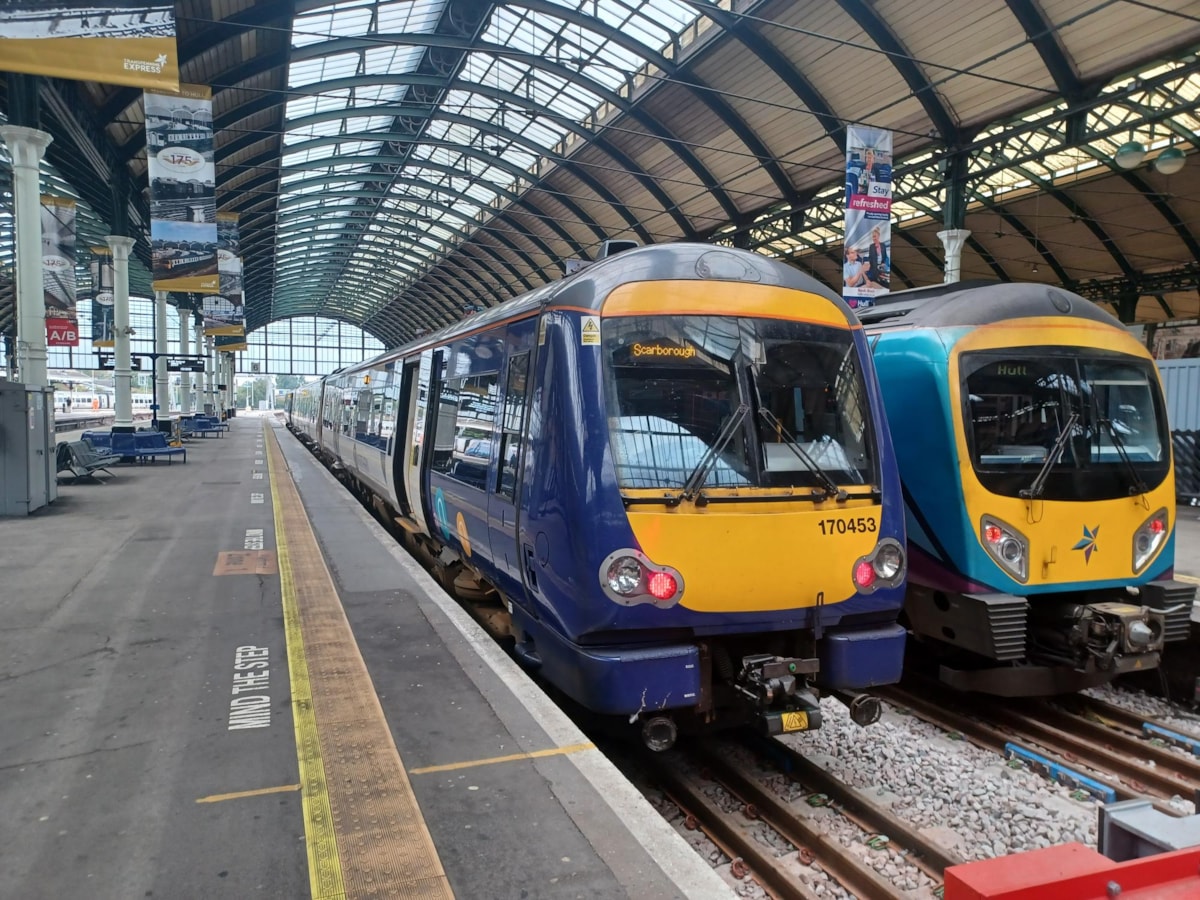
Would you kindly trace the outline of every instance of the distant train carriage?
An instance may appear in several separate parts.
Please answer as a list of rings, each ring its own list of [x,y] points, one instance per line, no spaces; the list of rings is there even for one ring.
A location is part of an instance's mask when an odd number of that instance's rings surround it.
[[[1158,374],[1151,356],[1116,320],[1093,303],[1061,289],[1044,285],[974,283],[898,292],[861,316],[868,330],[897,453],[905,495],[911,570],[905,612],[909,627],[928,646],[940,649],[942,679],[962,688],[1007,695],[1061,693],[1108,681],[1120,673],[1156,667],[1165,641],[1186,639],[1195,587],[1173,580],[1175,501],[1170,438]]]
[[[770,733],[819,726],[818,690],[838,691],[860,723],[874,720],[879,704],[859,691],[899,679],[906,634],[897,623],[906,567],[897,474],[870,357],[858,321],[835,293],[794,269],[753,253],[682,243],[631,250],[414,343],[295,390],[289,401],[289,426],[409,534],[409,543],[440,563],[492,632],[508,637],[518,658],[585,707],[641,722],[648,744],[668,747],[678,730],[753,721]]]

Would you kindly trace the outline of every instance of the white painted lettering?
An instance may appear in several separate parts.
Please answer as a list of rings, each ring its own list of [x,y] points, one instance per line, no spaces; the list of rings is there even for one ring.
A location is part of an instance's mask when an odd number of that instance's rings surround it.
[[[263,529],[247,529],[245,535],[244,550],[260,550],[264,549],[264,533]]]
[[[271,723],[271,704],[269,694],[265,693],[269,688],[269,648],[243,644],[235,649],[234,671],[228,725],[228,730],[239,730],[268,727]],[[247,543],[253,531],[257,531],[261,537],[261,529],[247,530]]]
[[[252,504],[262,504],[264,500],[264,495],[261,493],[251,493],[250,498]]]

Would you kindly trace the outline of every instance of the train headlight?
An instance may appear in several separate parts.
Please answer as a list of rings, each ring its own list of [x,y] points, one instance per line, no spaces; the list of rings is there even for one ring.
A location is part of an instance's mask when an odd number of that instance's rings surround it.
[[[1156,512],[1140,526],[1134,534],[1133,545],[1133,573],[1139,573],[1151,560],[1166,541],[1168,534],[1168,511],[1164,508]]]
[[[638,550],[630,548],[615,551],[606,557],[600,567],[599,580],[608,597],[619,605],[630,606],[648,603],[661,608],[668,608],[677,604],[683,594],[683,581],[678,571],[673,568],[656,564]]]
[[[628,556],[622,556],[610,563],[607,572],[607,584],[612,591],[624,597],[630,596],[641,590],[643,578],[643,568],[636,558]]]
[[[903,580],[906,570],[906,561],[904,547],[893,538],[885,538],[878,543],[870,554],[856,560],[851,574],[859,593],[870,593],[880,588],[898,586]]]
[[[1008,574],[1018,581],[1024,583],[1028,578],[1029,542],[1019,531],[1000,520],[985,514],[981,520],[981,542],[988,553]]]

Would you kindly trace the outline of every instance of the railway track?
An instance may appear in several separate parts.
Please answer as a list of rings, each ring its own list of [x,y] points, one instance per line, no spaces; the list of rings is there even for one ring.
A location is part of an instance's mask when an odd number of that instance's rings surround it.
[[[913,892],[891,882],[867,861],[862,851],[843,844],[818,818],[797,811],[764,778],[763,768],[739,761],[741,754],[730,753],[728,745],[703,741],[684,750],[692,766],[678,766],[657,755],[648,762],[653,777],[671,800],[689,816],[687,825],[701,828],[732,860],[735,878],[751,874],[768,893],[784,899],[813,897],[812,889],[797,875],[798,868],[813,867],[822,871],[848,891],[865,900],[883,900],[913,896]],[[851,787],[776,740],[748,733],[739,736],[739,743],[774,772],[766,772],[766,779],[779,774],[802,786],[809,806],[826,807],[860,832],[858,843],[878,849],[886,846],[895,850],[925,875],[931,895],[941,886],[944,868],[964,862],[963,858],[932,841],[885,808],[873,804]],[[797,849],[795,854],[781,854],[755,838],[746,825],[759,820]],[[710,796],[713,781],[733,800],[723,804]]]
[[[1091,781],[1110,790],[1116,799],[1147,799],[1164,812],[1177,816],[1183,813],[1168,801],[1175,797],[1193,799],[1200,784],[1200,765],[1162,748],[1080,716],[1042,704],[1013,704],[1005,700],[989,699],[983,707],[978,706],[980,697],[969,698],[922,680],[917,694],[911,687],[893,686],[878,692],[885,699],[950,732],[958,732],[975,743],[1002,755],[1009,755],[1010,745],[1035,750],[1053,765],[1086,775]],[[978,704],[969,710],[967,703]]]

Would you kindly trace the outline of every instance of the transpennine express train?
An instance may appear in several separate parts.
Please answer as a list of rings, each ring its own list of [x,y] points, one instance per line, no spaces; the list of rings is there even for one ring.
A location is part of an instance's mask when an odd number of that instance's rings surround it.
[[[964,689],[1014,696],[1069,692],[1110,680],[1120,673],[1157,667],[1165,641],[1187,639],[1195,587],[1173,580],[1175,499],[1170,436],[1158,373],[1150,354],[1115,319],[1093,303],[1060,288],[1033,284],[972,283],[898,292],[861,316],[869,334],[905,491],[910,569],[904,617],[923,647],[935,650],[942,680]]]
[[[861,326],[841,298],[813,279],[760,255],[696,243],[630,249],[408,345],[294,391],[288,425],[382,513],[403,527],[409,546],[438,561],[480,620],[509,642],[517,658],[585,708],[638,722],[650,747],[669,747],[679,732],[751,722],[771,733],[819,727],[818,691],[837,693],[861,725],[878,717],[878,701],[860,690],[899,680],[906,636],[899,619],[906,565],[899,482],[878,388]]]

